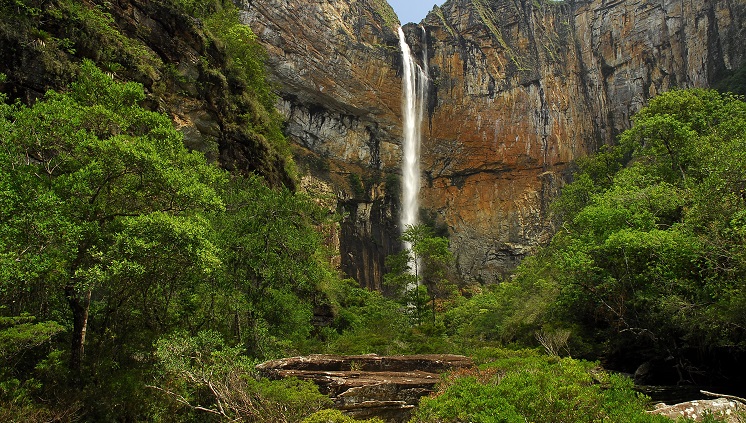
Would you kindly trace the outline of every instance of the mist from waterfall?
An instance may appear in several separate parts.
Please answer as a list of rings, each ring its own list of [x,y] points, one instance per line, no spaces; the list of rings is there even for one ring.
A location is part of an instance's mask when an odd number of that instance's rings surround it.
[[[402,92],[403,139],[402,144],[402,197],[401,224],[402,232],[418,223],[420,180],[420,159],[421,131],[426,105],[428,81],[426,32],[423,27],[423,68],[417,64],[406,41],[403,30],[400,26],[398,31],[403,61]],[[404,247],[408,249],[412,246],[405,243]]]

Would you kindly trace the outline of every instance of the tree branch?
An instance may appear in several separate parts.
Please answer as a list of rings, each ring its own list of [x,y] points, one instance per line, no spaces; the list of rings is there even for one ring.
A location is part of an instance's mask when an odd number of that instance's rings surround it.
[[[176,401],[193,409],[194,410],[202,411],[222,416],[230,419],[230,417],[219,411],[200,406],[193,405],[187,400],[182,396],[174,392],[157,386],[149,385],[145,385],[146,388],[150,388],[158,390],[167,394],[173,397]]]
[[[720,398],[725,398],[735,400],[741,402],[741,403],[746,405],[746,399],[736,396],[723,394],[719,394],[703,390],[700,390],[701,393],[705,395]]]

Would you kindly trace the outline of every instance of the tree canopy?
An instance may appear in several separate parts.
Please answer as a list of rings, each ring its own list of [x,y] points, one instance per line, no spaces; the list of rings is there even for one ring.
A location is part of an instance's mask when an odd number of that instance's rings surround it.
[[[436,236],[432,228],[423,224],[417,224],[407,228],[402,235],[401,239],[406,247],[400,253],[387,257],[387,265],[391,271],[385,275],[386,283],[394,292],[394,296],[398,297],[410,305],[417,323],[422,323],[422,307],[429,296],[431,307],[432,325],[436,324],[436,299],[448,297],[456,287],[448,277],[449,267],[453,260],[447,238]]]
[[[746,104],[739,97],[710,90],[674,90],[655,98],[633,118],[633,126],[622,134],[619,143],[579,162],[579,171],[552,207],[564,220],[551,244],[521,265],[514,280],[493,291],[505,302],[498,307],[490,306],[493,328],[486,331],[503,340],[529,339],[535,330],[571,329],[575,353],[606,357],[610,365],[635,366],[646,360],[667,358],[672,370],[671,382],[697,382],[701,371],[713,363],[713,356],[742,354],[746,347],[746,322],[742,311],[746,305],[743,217],[746,212]],[[452,318],[461,319],[454,310]],[[711,374],[721,370],[709,368]]]
[[[319,283],[334,276],[328,271],[317,227],[329,218],[329,214],[303,195],[269,187],[260,177],[232,176],[206,160],[202,153],[187,150],[168,116],[145,110],[138,103],[144,99],[143,87],[135,83],[118,83],[88,60],[82,64],[79,77],[67,92],[49,92],[33,105],[0,105],[0,348],[0,356],[25,364],[0,370],[0,378],[15,384],[0,384],[0,394],[30,394],[53,385],[35,385],[34,369],[44,362],[55,363],[44,376],[70,386],[69,395],[92,399],[81,391],[132,380],[126,388],[102,389],[105,407],[86,405],[89,419],[105,419],[111,405],[125,400],[127,394],[142,395],[143,382],[136,374],[155,372],[153,350],[155,341],[177,332],[188,338],[207,330],[253,357],[271,357],[284,354],[310,337],[312,308]],[[128,410],[133,416],[144,411]]]

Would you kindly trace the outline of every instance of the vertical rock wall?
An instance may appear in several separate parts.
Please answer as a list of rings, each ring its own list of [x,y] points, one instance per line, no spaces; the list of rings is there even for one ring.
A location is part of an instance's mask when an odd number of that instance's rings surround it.
[[[399,20],[385,0],[330,0],[326,1],[290,0],[255,0],[242,3],[242,17],[267,47],[269,67],[280,88],[281,101],[279,107],[287,118],[286,133],[296,145],[296,154],[301,170],[332,183],[336,189],[340,211],[343,215],[340,244],[341,268],[363,285],[373,289],[381,289],[385,257],[398,249],[397,196],[392,194],[392,180],[385,190],[386,175],[397,172],[400,159],[399,141],[401,137],[400,114],[401,82],[398,74],[400,65],[396,32]]]
[[[744,1],[647,0],[543,1],[527,0],[452,0],[430,13],[424,22],[431,36],[431,69],[435,77],[429,137],[425,150],[427,188],[424,193],[424,206],[432,210],[448,225],[461,274],[472,280],[493,281],[553,233],[546,207],[566,177],[568,163],[608,142],[630,125],[630,118],[652,96],[672,88],[704,87],[743,61],[744,50],[735,40],[744,35]]]
[[[431,11],[423,23],[428,32],[431,82],[428,122],[423,143],[423,213],[447,228],[461,277],[468,281],[495,282],[554,231],[547,206],[568,176],[568,165],[576,158],[588,154],[629,126],[629,119],[652,96],[672,88],[705,87],[744,63],[745,2],[741,0],[451,0]],[[283,97],[281,108],[288,118],[287,132],[298,146],[298,156],[308,171],[333,182],[348,218],[341,242],[343,268],[365,286],[379,288],[384,256],[398,248],[396,182],[391,176],[399,171],[401,124],[401,69],[393,11],[381,0],[255,0],[244,5],[244,18],[268,48],[270,66]],[[415,53],[420,49],[418,29],[412,24],[404,28]]]

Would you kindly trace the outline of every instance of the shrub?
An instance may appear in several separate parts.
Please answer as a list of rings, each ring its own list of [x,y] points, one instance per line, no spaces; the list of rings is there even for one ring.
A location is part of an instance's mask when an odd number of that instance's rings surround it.
[[[320,394],[314,382],[289,379],[274,381],[255,379],[254,363],[241,353],[240,348],[228,347],[217,333],[205,330],[194,337],[178,334],[158,340],[156,354],[163,372],[160,386],[149,386],[196,412],[216,415],[229,420],[263,423],[296,422],[317,411],[331,405],[330,397]]]
[[[610,421],[641,422],[666,422],[666,418],[645,413],[647,398],[632,390],[632,381],[625,377],[609,374],[601,370],[596,363],[565,358],[543,356],[527,351],[503,354],[493,350],[491,354],[503,357],[476,370],[466,370],[453,374],[443,382],[435,396],[423,400],[412,421],[420,423],[433,422],[455,422],[468,421],[476,423],[511,422],[539,422],[568,423]]]
[[[377,418],[370,419],[362,421],[355,419],[344,414],[338,410],[327,409],[315,413],[302,421],[302,423],[355,423],[359,422],[368,423],[383,423],[383,421]]]

